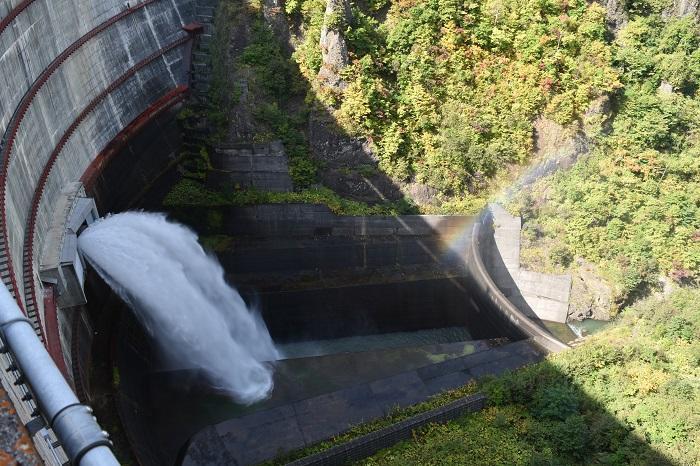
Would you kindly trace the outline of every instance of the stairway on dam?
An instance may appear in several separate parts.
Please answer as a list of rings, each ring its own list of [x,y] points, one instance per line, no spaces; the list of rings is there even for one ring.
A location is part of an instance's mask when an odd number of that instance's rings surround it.
[[[279,141],[273,141],[269,143],[257,143],[219,144],[214,148],[214,152],[210,158],[212,169],[207,172],[206,187],[214,191],[220,191],[250,189],[261,191],[278,192],[292,192],[292,181],[289,175],[289,163],[283,144]]]

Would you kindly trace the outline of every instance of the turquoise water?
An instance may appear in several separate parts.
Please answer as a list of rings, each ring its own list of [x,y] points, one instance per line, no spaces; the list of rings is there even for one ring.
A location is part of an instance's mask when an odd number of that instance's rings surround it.
[[[456,343],[471,340],[471,336],[465,327],[446,327],[448,328],[431,329],[412,332],[400,332],[350,337],[334,339],[310,341],[281,344],[277,346],[284,359],[318,356],[330,354],[360,352],[373,350],[437,344]]]
[[[572,328],[572,329],[577,336],[585,336],[592,335],[602,330],[612,323],[610,321],[606,321],[590,319],[586,319],[582,321],[572,321],[567,324]]]
[[[568,343],[574,341],[576,338],[588,336],[596,333],[607,327],[612,322],[590,319],[586,319],[582,321],[570,321],[565,324],[548,321],[541,321],[551,334],[564,343]]]
[[[559,340],[565,343],[569,343],[577,338],[577,336],[571,328],[567,324],[543,320],[542,323],[549,332],[555,337]]]

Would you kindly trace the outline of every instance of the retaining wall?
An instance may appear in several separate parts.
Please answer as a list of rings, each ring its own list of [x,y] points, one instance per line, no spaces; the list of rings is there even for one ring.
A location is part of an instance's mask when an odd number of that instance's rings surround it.
[[[517,332],[529,338],[546,352],[558,352],[569,347],[554,337],[546,330],[530,319],[507,298],[492,279],[489,271],[485,266],[482,257],[484,246],[493,242],[493,237],[484,223],[484,217],[474,224],[473,229],[472,240],[466,251],[466,262],[473,281],[478,290],[479,299],[500,315],[501,321],[510,327],[512,332]]]

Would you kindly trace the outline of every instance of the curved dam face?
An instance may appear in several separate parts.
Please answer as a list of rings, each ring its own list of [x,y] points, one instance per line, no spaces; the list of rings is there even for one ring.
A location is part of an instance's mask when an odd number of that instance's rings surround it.
[[[104,165],[115,155],[115,144],[182,98],[189,85],[192,44],[199,27],[194,24],[198,11],[212,11],[207,2],[191,0],[104,0],[87,2],[78,0],[2,0],[0,6],[0,128],[0,276],[48,349],[65,378],[83,395],[75,379],[73,337],[75,331],[90,333],[90,327],[80,323],[80,312],[75,312],[82,296],[58,296],[61,287],[77,288],[62,271],[81,266],[67,249],[84,220],[95,219],[96,211],[82,200],[84,186],[89,188],[97,183]],[[37,420],[36,403],[22,399],[22,392],[10,393],[23,423]],[[66,217],[77,205],[82,212],[81,221],[71,227],[76,231],[55,228],[57,218],[70,222]]]
[[[60,195],[68,183],[91,179],[99,169],[104,150],[116,136],[156,104],[183,91],[187,87],[192,35],[182,28],[193,21],[196,5],[193,0],[147,0],[139,2],[107,1],[93,2],[36,0],[32,1],[4,1],[0,7],[0,73],[6,84],[0,90],[0,128],[3,132],[0,180],[2,199],[0,204],[2,279],[47,341],[56,337],[55,323],[44,307],[44,284],[40,276],[40,263]]]

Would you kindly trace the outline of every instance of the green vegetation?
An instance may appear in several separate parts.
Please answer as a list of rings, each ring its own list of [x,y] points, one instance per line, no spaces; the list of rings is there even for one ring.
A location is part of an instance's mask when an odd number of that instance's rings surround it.
[[[281,140],[289,157],[290,175],[297,191],[290,193],[276,193],[251,190],[235,190],[223,192],[207,190],[203,183],[207,172],[211,167],[207,147],[202,146],[198,152],[192,151],[187,154],[185,162],[186,176],[169,193],[164,202],[167,207],[190,206],[236,206],[266,203],[317,203],[326,205],[335,213],[347,215],[394,215],[417,212],[409,201],[388,202],[371,206],[363,203],[342,198],[328,189],[317,185],[317,166],[309,154],[309,145],[305,132],[308,122],[309,104],[303,100],[309,85],[300,74],[298,64],[286,57],[279,40],[265,21],[259,1],[225,1],[220,3],[216,18],[216,32],[212,45],[212,64],[213,72],[209,103],[206,113],[209,127],[213,130],[206,145],[214,145],[227,139],[233,113],[250,114],[254,127],[251,142],[261,143]],[[241,53],[232,59],[230,43],[236,24],[244,24],[251,29]],[[184,124],[186,129],[189,120],[200,116],[189,106],[177,116]],[[235,79],[245,79],[247,99],[241,104],[240,83]],[[364,174],[371,167],[361,167]],[[215,245],[220,248],[221,242],[216,240]],[[319,35],[323,17],[318,27]],[[294,5],[290,2],[287,9]]]
[[[525,259],[551,272],[573,271],[581,259],[594,264],[613,289],[613,299],[620,311],[616,324],[575,348],[520,371],[471,385],[372,423],[292,456],[316,452],[480,389],[489,395],[490,406],[484,411],[444,425],[427,427],[410,440],[367,460],[364,464],[544,464],[700,464],[700,290],[687,287],[700,281],[700,28],[692,18],[664,17],[665,0],[625,2],[630,19],[615,38],[606,29],[605,10],[597,3],[580,0],[376,0],[354,3],[352,20],[335,21],[348,41],[351,63],[341,76],[347,85],[340,90],[323,88],[315,81],[322,62],[319,42],[326,9],[325,0],[287,0],[284,9],[301,34],[290,62],[262,18],[259,5],[249,6],[251,39],[234,66],[246,72],[255,101],[256,141],[283,140],[291,159],[291,172],[298,192],[272,193],[247,190],[212,192],[201,183],[208,166],[206,150],[195,155],[188,174],[168,195],[165,205],[217,207],[270,203],[321,203],[344,215],[400,214],[415,211],[408,201],[371,206],[348,200],[316,184],[317,165],[310,159],[306,129],[310,110],[329,110],[346,133],[367,138],[379,159],[379,169],[399,182],[418,182],[436,190],[439,203],[421,207],[425,212],[460,213],[478,211],[501,182],[532,157],[534,120],[543,116],[571,130],[589,129],[591,103],[605,95],[613,105],[609,121],[588,134],[593,149],[570,170],[542,180],[508,206],[523,216],[526,242],[540,247],[522,251]],[[215,66],[217,107],[240,98],[227,79],[230,69]],[[664,300],[648,296],[665,276],[681,287]],[[212,250],[227,249],[231,239],[223,235],[203,239]],[[376,174],[374,165],[356,168],[364,176]],[[229,116],[212,112],[209,119],[224,123]],[[213,226],[222,220],[215,215],[207,220]],[[225,2],[232,15],[241,13]]]
[[[659,14],[633,17],[612,46],[616,66],[623,71],[624,92],[618,98],[618,109],[609,135],[600,137],[592,155],[579,163],[570,171],[543,181],[532,194],[521,197],[517,208],[540,235],[557,242],[564,241],[568,250],[600,266],[603,273],[615,287],[614,297],[619,304],[628,303],[640,294],[657,287],[659,274],[666,275],[680,284],[697,282],[700,265],[700,97],[697,92],[700,81],[700,27],[690,18],[662,20]],[[538,202],[547,192],[548,202]],[[667,91],[658,88],[666,82]]]
[[[700,412],[697,407],[700,396],[700,290],[680,290],[666,300],[648,299],[626,310],[615,326],[598,334],[576,349],[553,356],[544,362],[502,377],[485,381],[481,386],[491,400],[489,409],[443,426],[431,426],[419,434],[413,442],[405,442],[369,460],[364,464],[451,464],[516,465],[545,464],[549,465],[606,464],[660,465],[664,460],[681,466],[700,463]]]
[[[223,140],[227,134],[231,108],[234,112],[251,113],[255,128],[252,136],[253,142],[267,142],[278,139],[282,141],[290,161],[290,174],[297,188],[306,188],[316,180],[316,166],[309,157],[308,144],[304,131],[307,124],[307,110],[303,100],[307,84],[299,74],[297,66],[285,56],[279,41],[263,18],[262,9],[258,2],[249,1],[239,2],[221,2],[217,16],[216,36],[214,41],[212,57],[213,75],[211,95],[212,109],[209,118],[219,130],[216,134]],[[234,59],[230,56],[230,44],[233,27],[242,24],[250,28],[250,37],[246,39],[242,53]],[[241,94],[241,83],[235,80],[245,79],[247,97],[244,109],[240,106]],[[291,105],[293,100],[298,100],[301,104]]]
[[[421,403],[405,408],[395,410],[387,416],[368,423],[355,426],[351,428],[346,432],[327,441],[322,442],[299,451],[278,458],[265,464],[270,466],[285,465],[294,460],[316,453],[326,450],[334,446],[342,444],[350,440],[389,426],[418,414],[437,408],[444,406],[460,398],[476,393],[477,389],[476,384],[468,384],[458,389],[449,391],[425,402]]]
[[[700,290],[678,290],[665,300],[650,298],[625,310],[615,325],[597,334],[575,349],[551,356],[544,362],[439,396],[429,402],[395,414],[389,418],[355,428],[347,434],[296,454],[293,458],[325,449],[417,413],[443,405],[456,398],[479,390],[487,394],[490,403],[486,409],[443,425],[431,425],[415,433],[412,440],[401,443],[362,462],[367,465],[581,465],[586,464],[659,466],[664,464],[693,465],[700,463],[700,413],[698,406],[700,395]]]
[[[692,17],[662,19],[666,1],[641,1],[626,5],[631,19],[614,41],[605,27],[605,11],[599,4],[582,1],[488,0],[479,3],[456,0],[401,1],[354,4],[353,17],[344,28],[352,62],[343,74],[348,86],[341,92],[328,92],[315,84],[313,96],[330,106],[343,130],[369,139],[380,160],[380,169],[397,181],[417,181],[437,189],[437,204],[420,208],[427,213],[472,213],[483,206],[512,166],[528,161],[533,151],[533,122],[541,115],[569,128],[589,128],[596,117],[586,112],[596,98],[606,95],[612,97],[614,116],[604,135],[594,130],[589,135],[596,138],[594,153],[569,172],[543,182],[532,195],[520,198],[517,207],[537,234],[558,244],[540,261],[548,271],[566,271],[578,256],[596,264],[612,287],[616,304],[622,307],[657,286],[659,275],[667,275],[679,283],[696,282],[700,268],[700,109],[697,91],[700,80],[700,29]],[[322,60],[318,44],[326,4],[321,0],[300,0],[287,3],[287,12],[301,23],[304,37],[294,56],[304,76],[313,84]],[[375,14],[384,7],[386,16]]]
[[[282,139],[289,154],[296,193],[272,193],[249,190],[209,191],[201,183],[209,166],[206,150],[194,155],[188,174],[169,194],[164,204],[173,207],[219,207],[271,203],[321,203],[344,215],[402,214],[416,210],[407,202],[368,205],[344,199],[316,183],[317,165],[310,159],[306,128],[313,105],[329,110],[346,133],[367,138],[380,161],[378,168],[399,182],[419,182],[436,190],[440,203],[423,209],[427,212],[458,213],[478,211],[495,187],[533,155],[533,122],[542,115],[569,129],[588,128],[590,104],[604,95],[613,103],[609,122],[590,134],[593,150],[571,169],[542,180],[508,206],[525,218],[523,234],[529,244],[545,246],[523,251],[525,259],[551,272],[574,271],[580,258],[594,264],[612,288],[620,312],[616,324],[592,337],[575,349],[548,358],[545,362],[442,395],[278,461],[284,461],[321,450],[479,390],[489,395],[489,408],[451,423],[426,427],[410,440],[368,459],[364,464],[510,464],[539,465],[700,463],[700,290],[684,287],[700,280],[700,28],[692,18],[663,18],[664,0],[627,1],[629,21],[613,40],[601,5],[580,0],[393,0],[377,0],[353,4],[353,19],[338,22],[349,44],[351,63],[342,75],[346,88],[326,90],[315,81],[322,62],[319,41],[326,8],[325,0],[287,0],[285,11],[302,33],[290,62],[254,4],[244,7],[252,19],[250,41],[234,65],[245,72],[255,101],[256,142]],[[227,79],[230,69],[215,67],[217,106],[240,98]],[[665,299],[644,297],[659,287],[659,278],[665,275],[681,287]],[[211,250],[229,248],[230,237],[210,236],[202,239]],[[373,165],[356,168],[363,177],[377,174]],[[214,227],[222,221],[213,210],[207,222]],[[228,116],[213,112],[209,119],[224,122]],[[242,12],[224,1],[232,16]]]
[[[339,95],[325,95],[322,89],[318,98],[337,109],[335,115],[347,133],[365,136],[372,141],[383,171],[400,181],[414,180],[430,185],[449,197],[468,197],[485,189],[494,175],[506,165],[526,161],[532,150],[533,121],[541,112],[566,125],[581,117],[592,100],[619,87],[617,72],[612,68],[610,51],[605,42],[605,12],[601,6],[584,2],[501,0],[470,2],[451,0],[393,1],[386,20],[381,23],[358,8],[353,8],[353,18],[345,32],[353,61],[343,74],[349,86]],[[319,37],[325,1],[307,0],[287,9],[303,18],[306,40],[297,51],[296,57],[305,77],[313,80],[320,65]]]
[[[299,203],[320,204],[328,206],[330,210],[339,215],[398,215],[414,213],[416,207],[403,200],[398,202],[369,205],[359,202],[342,198],[328,188],[316,187],[294,192],[271,192],[252,190],[240,190],[225,192],[207,190],[201,183],[195,180],[185,178],[172,189],[164,201],[165,207],[206,207],[239,206],[263,204]]]
[[[186,183],[169,196],[169,202],[240,204],[265,201],[290,202],[317,198],[340,212],[371,212],[404,211],[393,205],[373,208],[342,200],[316,184],[319,161],[311,160],[306,132],[312,108],[331,112],[345,133],[366,137],[379,160],[379,169],[398,182],[419,182],[435,190],[436,203],[419,206],[423,213],[475,213],[497,189],[512,180],[517,168],[529,160],[533,151],[533,122],[542,115],[572,130],[596,127],[588,120],[604,117],[587,113],[596,99],[606,95],[612,102],[612,117],[602,132],[590,131],[594,150],[569,172],[546,179],[510,207],[522,214],[532,245],[549,241],[550,247],[524,249],[524,259],[545,270],[561,272],[575,269],[580,258],[593,263],[613,288],[613,301],[621,308],[658,286],[659,277],[666,275],[680,284],[697,283],[700,266],[700,118],[700,29],[692,18],[663,18],[666,0],[626,2],[630,20],[614,39],[606,27],[606,11],[597,3],[580,0],[427,0],[377,0],[352,3],[352,17],[337,22],[347,40],[351,62],[341,75],[347,85],[341,90],[324,88],[316,80],[322,61],[319,41],[325,15],[326,0],[288,0],[284,7],[293,30],[299,32],[291,59],[263,18],[259,2],[222,2],[214,48],[213,108],[221,108],[240,99],[230,74],[245,74],[254,105],[255,141],[282,140],[290,157],[290,173],[299,192],[287,196],[244,192],[220,200],[208,198],[220,196]],[[227,62],[226,39],[243,14],[251,28],[245,49],[232,63]],[[359,167],[360,174],[372,175],[375,166]],[[214,110],[209,119],[226,121],[219,116]],[[194,197],[184,201],[188,189]]]
[[[326,0],[290,0],[285,3],[285,9],[287,14],[302,25],[303,42],[297,45],[293,57],[295,61],[299,64],[299,69],[308,82],[314,82],[317,74],[321,67],[322,61],[322,56],[319,44],[324,20],[326,4]]]
[[[342,75],[347,85],[343,90],[323,88],[316,79],[321,63],[320,36],[325,16],[326,0],[289,0],[284,5],[289,20],[300,32],[291,60],[263,17],[259,2],[221,2],[213,50],[214,78],[209,118],[224,136],[228,117],[220,110],[240,100],[240,92],[230,76],[246,76],[250,98],[254,101],[255,141],[282,140],[290,157],[290,172],[298,192],[287,196],[245,192],[226,196],[225,203],[286,202],[319,199],[338,212],[403,212],[394,205],[373,208],[342,200],[316,185],[318,162],[311,160],[306,132],[310,109],[321,102],[346,133],[366,137],[378,157],[380,170],[398,182],[416,181],[437,190],[436,203],[419,207],[426,213],[476,213],[494,192],[513,178],[512,167],[527,162],[533,151],[533,122],[542,115],[572,129],[588,125],[590,103],[602,96],[611,96],[615,115],[605,134],[596,134],[594,152],[569,172],[547,179],[512,206],[522,214],[535,243],[549,240],[554,246],[524,251],[542,269],[561,272],[576,266],[576,257],[594,263],[614,289],[614,302],[622,307],[657,286],[659,275],[666,275],[680,283],[696,282],[700,266],[700,107],[697,91],[700,80],[700,29],[691,17],[662,19],[665,0],[644,0],[626,5],[631,19],[614,40],[606,29],[605,10],[599,4],[578,0],[487,0],[480,2],[457,0],[387,0],[352,3],[352,18],[337,22],[347,41],[351,62]],[[246,46],[235,60],[227,60],[232,27],[244,18],[251,27]],[[189,180],[169,196],[170,203],[182,202],[188,190],[194,197],[186,203],[224,203],[202,188],[194,189]],[[376,168],[369,166],[358,171],[370,175]]]

